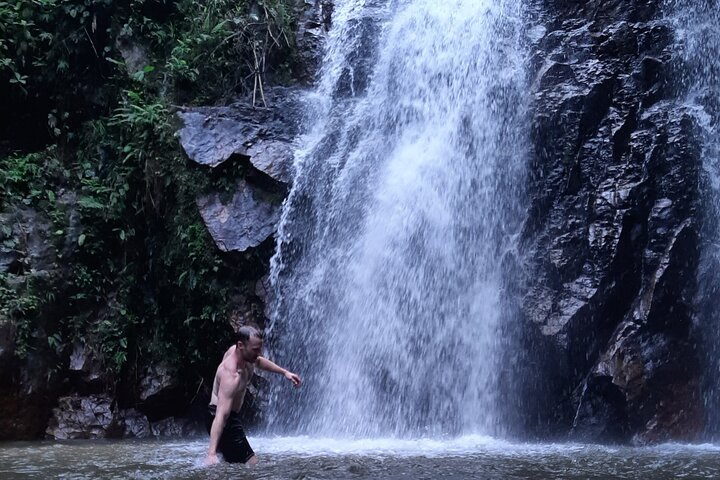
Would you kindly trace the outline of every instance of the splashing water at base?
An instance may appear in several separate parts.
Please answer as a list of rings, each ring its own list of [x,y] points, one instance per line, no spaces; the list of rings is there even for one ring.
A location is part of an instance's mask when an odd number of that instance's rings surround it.
[[[308,97],[315,107],[296,162],[296,179],[284,209],[271,276],[277,299],[271,331],[273,355],[306,377],[300,393],[275,397],[270,422],[277,430],[340,436],[433,436],[468,433],[498,434],[502,427],[498,406],[498,358],[506,340],[498,331],[503,312],[503,260],[513,254],[513,239],[519,227],[524,169],[524,114],[525,76],[520,38],[522,3],[510,0],[403,1],[338,2],[322,78],[317,91]]]
[[[576,444],[564,445],[515,444],[470,435],[446,442],[435,440],[406,440],[347,441],[316,439],[305,437],[250,438],[262,461],[255,469],[235,464],[223,464],[208,469],[201,465],[207,446],[206,439],[191,442],[135,441],[108,442],[76,441],[70,443],[44,442],[0,444],[0,478],[11,480],[32,478],[87,479],[224,479],[229,478],[258,479],[399,479],[475,478],[508,480],[548,478],[573,480],[588,479],[636,479],[717,478],[720,474],[720,450],[714,446],[692,446],[668,445],[650,448],[618,448]]]

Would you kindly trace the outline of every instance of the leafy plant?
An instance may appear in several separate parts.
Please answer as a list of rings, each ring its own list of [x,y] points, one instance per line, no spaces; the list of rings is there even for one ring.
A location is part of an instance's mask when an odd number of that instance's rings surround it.
[[[110,372],[121,373],[129,362],[149,362],[158,355],[188,371],[207,371],[230,332],[226,320],[233,295],[244,288],[241,260],[221,257],[197,210],[196,197],[211,188],[230,189],[243,168],[231,166],[216,176],[188,162],[177,143],[173,103],[215,102],[235,93],[252,93],[262,103],[265,75],[276,65],[288,64],[292,58],[291,11],[289,0],[210,0],[206,1],[128,0],[0,0],[0,103],[18,113],[5,138],[0,138],[0,211],[4,213],[28,208],[53,222],[47,240],[53,242],[63,273],[46,271],[42,287],[35,276],[0,273],[0,321],[14,322],[17,354],[22,357],[35,346],[61,352],[74,342],[93,344]],[[116,41],[122,33],[146,54],[133,69]],[[0,233],[6,249],[21,249],[11,229]],[[32,130],[34,136],[23,145],[11,132]]]

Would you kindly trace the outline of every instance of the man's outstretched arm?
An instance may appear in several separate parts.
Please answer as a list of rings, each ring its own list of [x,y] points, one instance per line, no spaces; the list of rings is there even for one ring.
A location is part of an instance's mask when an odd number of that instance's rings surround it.
[[[239,376],[232,376],[224,374],[221,376],[217,394],[218,400],[215,417],[212,424],[210,434],[210,441],[207,456],[205,460],[205,465],[212,465],[218,463],[217,452],[217,447],[228,417],[231,411],[232,404],[234,395],[237,389],[237,385],[239,381]]]
[[[292,382],[295,387],[299,387],[301,385],[301,381],[300,377],[296,374],[291,372],[279,366],[273,362],[263,357],[258,357],[255,363],[257,367],[261,369],[269,372],[281,374],[286,378]]]

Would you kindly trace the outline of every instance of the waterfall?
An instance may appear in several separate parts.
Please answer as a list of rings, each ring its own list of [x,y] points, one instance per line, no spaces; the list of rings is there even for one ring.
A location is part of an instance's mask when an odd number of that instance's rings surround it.
[[[271,280],[275,294],[268,344],[273,356],[305,378],[301,390],[281,389],[271,400],[269,423],[276,431],[357,437],[384,436],[404,437],[501,433],[504,426],[499,388],[502,353],[509,340],[503,332],[505,259],[513,255],[524,206],[527,89],[521,36],[523,6],[518,0],[400,0],[343,0],[336,3],[318,88],[308,94],[306,132],[298,142],[293,186],[283,210],[277,250],[271,264]]]
[[[676,83],[679,97],[693,114],[699,127],[702,144],[702,161],[705,172],[704,188],[706,192],[703,233],[704,238],[700,266],[696,325],[705,371],[704,385],[706,414],[706,431],[710,439],[717,440],[720,433],[720,29],[720,4],[715,0],[677,0],[668,3],[669,15],[674,24],[676,35],[676,44],[680,61]]]

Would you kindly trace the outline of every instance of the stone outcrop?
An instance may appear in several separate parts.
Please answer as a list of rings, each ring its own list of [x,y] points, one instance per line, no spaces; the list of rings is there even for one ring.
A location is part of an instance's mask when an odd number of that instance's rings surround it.
[[[202,217],[217,246],[224,252],[242,252],[249,248],[258,246],[274,233],[280,217],[280,204],[263,200],[260,193],[244,180],[239,180],[235,192],[229,202],[224,203],[220,194],[212,194],[199,198],[197,202]]]
[[[47,435],[57,440],[74,439],[89,439],[118,437],[121,432],[118,428],[112,406],[112,398],[108,395],[94,395],[86,397],[73,396],[61,397],[58,401],[58,407],[53,409],[53,416],[46,431]]]
[[[53,409],[53,414],[45,433],[50,437],[57,440],[78,439],[123,438],[180,437],[199,433],[201,427],[188,419],[167,418],[151,423],[146,416],[134,409],[118,410],[112,397],[106,394],[84,396],[72,395],[59,398],[57,407]]]
[[[0,223],[2,230],[0,237],[4,242],[0,247],[0,273],[23,274],[32,271],[37,274],[51,270],[56,269],[57,252],[53,245],[51,234],[51,224],[49,220],[37,212],[29,208],[23,208],[0,214]]]
[[[247,161],[251,169],[243,179],[238,179],[233,194],[229,197],[226,193],[214,192],[199,197],[197,203],[201,214],[218,248],[224,252],[242,252],[260,245],[274,233],[280,217],[280,203],[292,179],[293,148],[291,143],[297,132],[301,106],[296,89],[274,88],[267,92],[268,107],[254,107],[245,99],[227,107],[204,107],[189,109],[178,114],[184,125],[179,132],[180,142],[189,158],[199,164],[215,168],[229,161]]]
[[[185,437],[191,435],[197,435],[201,433],[205,433],[200,426],[187,419],[170,417],[151,424],[151,431],[153,436],[163,438]]]
[[[89,346],[76,341],[73,345],[69,360],[68,370],[78,376],[83,383],[88,384],[101,381],[105,379],[104,373],[101,361],[97,358],[95,354]]]
[[[128,409],[124,410],[120,410],[117,414],[118,423],[122,426],[122,434],[123,438],[147,438],[154,435],[151,425],[146,416],[134,409]]]
[[[691,306],[698,261],[700,156],[693,117],[674,98],[668,86],[673,54],[673,31],[663,18],[658,1],[616,1],[560,2],[548,0],[539,4],[548,14],[545,32],[534,46],[533,62],[535,69],[532,138],[534,146],[530,191],[532,203],[524,234],[533,267],[523,309],[531,351],[529,362],[539,370],[525,373],[537,380],[526,388],[528,415],[541,419],[535,428],[553,425],[579,439],[646,442],[693,439],[703,423],[698,361],[691,336]]]
[[[202,107],[187,109],[178,113],[184,125],[178,132],[181,144],[190,159],[202,165],[217,167],[236,155],[247,158],[255,168],[280,183],[289,184],[292,178],[293,149],[291,143],[297,132],[297,120],[301,118],[300,103],[297,92],[292,89],[277,87],[266,92],[267,106],[252,106],[246,98],[227,107]]]

